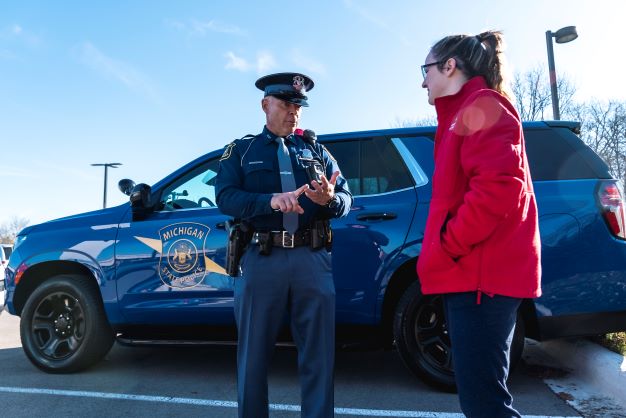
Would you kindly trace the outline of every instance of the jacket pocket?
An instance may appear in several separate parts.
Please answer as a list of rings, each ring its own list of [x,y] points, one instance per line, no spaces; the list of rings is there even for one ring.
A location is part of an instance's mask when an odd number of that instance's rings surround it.
[[[417,269],[419,277],[428,280],[428,278],[436,273],[444,273],[458,268],[454,259],[442,248],[441,241],[441,233],[448,215],[447,210],[442,209],[433,211],[429,215],[422,244],[422,249],[418,259]]]

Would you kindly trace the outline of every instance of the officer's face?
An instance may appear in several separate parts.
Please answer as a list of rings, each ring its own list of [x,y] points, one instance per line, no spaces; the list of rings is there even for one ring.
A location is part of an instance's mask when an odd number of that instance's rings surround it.
[[[272,96],[267,96],[262,101],[262,108],[266,115],[266,125],[269,130],[276,135],[281,136],[287,136],[293,133],[298,126],[299,119],[301,114],[301,106],[296,104],[291,103],[284,101]]]

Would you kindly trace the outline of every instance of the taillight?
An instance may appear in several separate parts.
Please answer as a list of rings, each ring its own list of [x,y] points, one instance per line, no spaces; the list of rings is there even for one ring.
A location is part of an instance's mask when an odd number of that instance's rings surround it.
[[[598,194],[598,198],[604,218],[611,232],[617,237],[622,239],[626,239],[626,223],[625,204],[620,192],[620,190],[616,182],[608,182],[601,184]]]
[[[21,279],[25,271],[27,270],[28,266],[25,264],[21,264],[16,270],[14,278],[14,284],[17,286]]]

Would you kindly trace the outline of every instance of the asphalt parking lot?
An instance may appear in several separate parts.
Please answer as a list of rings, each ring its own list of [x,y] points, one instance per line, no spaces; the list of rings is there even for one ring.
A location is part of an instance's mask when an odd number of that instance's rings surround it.
[[[1,415],[8,417],[59,417],[74,416],[107,417],[114,416],[147,417],[197,416],[236,417],[235,347],[188,347],[148,348],[126,347],[116,344],[103,362],[88,370],[77,374],[61,375],[46,374],[33,367],[22,351],[19,339],[19,319],[4,312],[0,316],[0,362],[1,368],[0,395]],[[337,354],[335,396],[336,416],[380,416],[450,418],[462,417],[455,394],[437,392],[416,379],[407,371],[394,351],[351,351],[339,350]],[[522,365],[511,377],[510,385],[517,407],[524,416],[545,417],[583,417],[546,385],[537,369]],[[271,417],[298,417],[299,396],[295,348],[278,348],[271,368],[270,387]]]

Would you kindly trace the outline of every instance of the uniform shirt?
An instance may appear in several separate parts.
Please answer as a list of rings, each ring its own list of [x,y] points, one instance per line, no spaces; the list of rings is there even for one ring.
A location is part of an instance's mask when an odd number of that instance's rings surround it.
[[[278,137],[265,127],[262,133],[254,137],[246,137],[236,140],[227,146],[221,158],[216,181],[216,199],[218,207],[225,214],[251,222],[257,231],[275,231],[282,230],[283,212],[271,209],[270,202],[273,194],[282,192],[277,154],[278,145],[274,139]],[[289,151],[297,188],[310,183],[306,170],[306,163],[301,158],[313,158],[321,164],[328,180],[339,168],[337,162],[321,144],[311,145],[300,136],[291,134],[284,141]],[[298,200],[305,213],[299,216],[299,229],[305,228],[314,221],[345,216],[349,211],[352,204],[352,197],[345,178],[339,174],[335,188],[335,198],[337,205],[333,208],[319,205],[313,202],[303,193]]]

